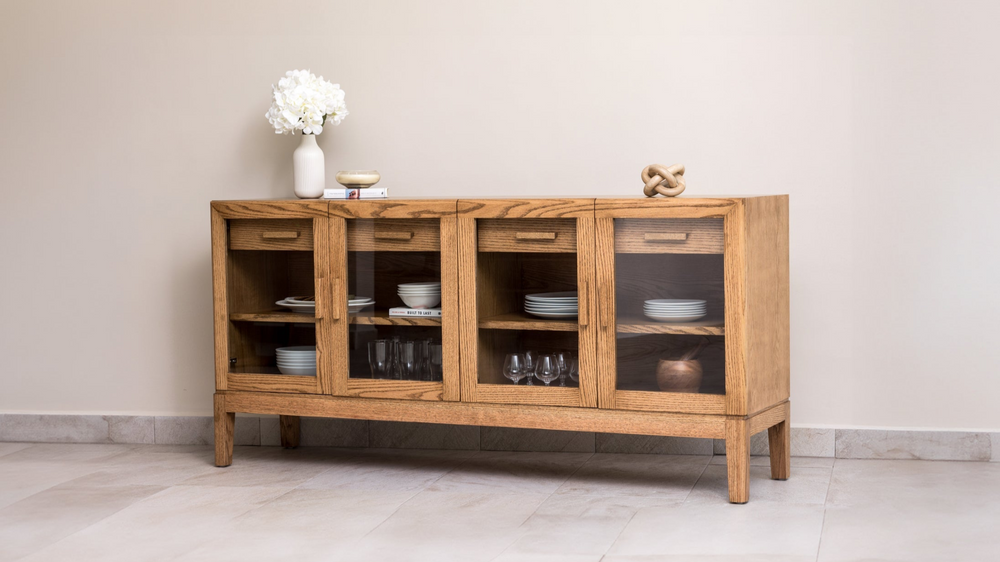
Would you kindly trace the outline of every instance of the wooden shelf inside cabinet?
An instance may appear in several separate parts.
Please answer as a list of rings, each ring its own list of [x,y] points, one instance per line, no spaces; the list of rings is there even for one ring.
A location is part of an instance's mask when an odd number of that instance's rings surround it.
[[[657,322],[640,317],[621,318],[617,326],[617,333],[650,334],[660,334],[721,336],[725,335],[724,320],[716,318],[711,318],[695,322],[671,323]]]
[[[478,325],[480,329],[527,330],[578,332],[578,323],[576,319],[549,319],[534,317],[520,312],[495,315],[481,319]]]
[[[388,325],[411,326],[441,326],[442,322],[440,317],[411,317],[389,316],[388,311],[382,310],[364,311],[349,316],[351,324],[368,325]]]
[[[291,312],[273,311],[266,312],[244,313],[230,313],[230,321],[262,322],[265,323],[310,323],[314,324],[318,321],[314,316],[310,315]]]

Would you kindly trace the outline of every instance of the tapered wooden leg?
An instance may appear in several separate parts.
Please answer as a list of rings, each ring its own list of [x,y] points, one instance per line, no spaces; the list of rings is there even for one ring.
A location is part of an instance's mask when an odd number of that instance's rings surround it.
[[[726,437],[725,441],[728,477],[729,497],[731,503],[746,503],[749,499],[750,459],[750,429],[749,420],[738,418],[728,418],[726,422]]]
[[[300,436],[300,420],[299,416],[291,416],[279,415],[280,437],[282,447],[287,448],[295,448],[299,446]]]
[[[768,437],[770,457],[771,473],[773,479],[780,480],[787,480],[790,475],[790,436],[789,415],[790,407],[787,402],[784,406],[785,413],[784,420],[768,429]]]
[[[221,467],[229,466],[232,462],[233,452],[233,442],[235,422],[235,412],[225,412],[225,396],[221,394],[214,394],[214,423],[215,445],[215,462],[216,466]]]

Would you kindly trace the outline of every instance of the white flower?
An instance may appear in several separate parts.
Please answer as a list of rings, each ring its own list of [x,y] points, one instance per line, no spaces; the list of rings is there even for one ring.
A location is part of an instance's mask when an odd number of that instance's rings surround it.
[[[290,134],[299,129],[305,134],[320,134],[327,119],[331,118],[336,126],[348,115],[344,99],[346,94],[339,86],[316,76],[307,70],[294,70],[286,73],[273,88],[273,98],[271,107],[265,116],[275,129],[276,134]]]

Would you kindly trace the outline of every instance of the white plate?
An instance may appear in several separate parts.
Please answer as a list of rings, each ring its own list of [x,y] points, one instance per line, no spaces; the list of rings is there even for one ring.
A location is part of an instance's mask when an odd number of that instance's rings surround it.
[[[304,314],[314,314],[315,310],[315,304],[304,304],[290,303],[286,301],[277,301],[275,304],[281,307],[290,309],[294,312]]]
[[[644,311],[648,312],[657,313],[691,314],[705,312],[708,310],[706,308],[684,309],[672,309],[650,308],[644,308]]]
[[[283,301],[287,302],[299,304],[315,304],[315,300],[300,300],[306,297],[286,297]]]
[[[568,291],[566,292],[555,292],[531,294],[525,295],[526,300],[540,301],[563,300],[578,300],[578,293],[575,291]]]
[[[706,315],[682,316],[655,316],[646,314],[646,317],[655,321],[662,322],[672,322],[679,323],[696,321],[702,319]]]
[[[309,351],[316,352],[316,346],[289,346],[276,348],[276,353],[295,352],[304,352]]]
[[[644,301],[644,304],[657,305],[704,305],[708,301],[695,299],[652,299]]]
[[[578,303],[565,303],[545,304],[541,304],[535,303],[527,302],[523,305],[526,307],[537,308],[574,308],[578,306]]]
[[[288,367],[278,366],[278,369],[281,374],[291,375],[308,376],[316,376],[316,367]]]
[[[399,284],[397,285],[398,289],[431,289],[435,288],[439,289],[441,286],[441,282],[423,282],[419,283],[411,283]]]
[[[561,312],[557,313],[553,312],[529,312],[529,314],[540,317],[549,318],[569,318],[578,316],[578,312]]]

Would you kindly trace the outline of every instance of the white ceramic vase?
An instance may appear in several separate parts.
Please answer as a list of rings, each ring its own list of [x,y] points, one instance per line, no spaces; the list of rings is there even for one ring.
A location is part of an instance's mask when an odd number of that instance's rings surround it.
[[[324,153],[318,145],[314,134],[302,134],[300,144],[293,154],[294,184],[294,192],[297,197],[305,199],[315,199],[323,196],[325,187],[325,164]]]

